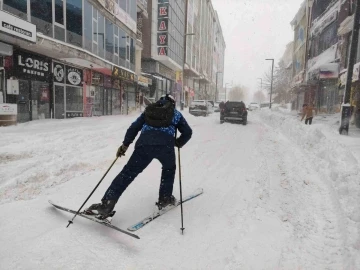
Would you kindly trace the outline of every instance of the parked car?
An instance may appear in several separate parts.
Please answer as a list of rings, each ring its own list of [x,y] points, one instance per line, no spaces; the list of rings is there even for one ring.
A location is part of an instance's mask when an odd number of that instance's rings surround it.
[[[245,103],[241,101],[239,102],[228,102],[230,101],[226,102],[223,109],[221,110],[220,115],[220,122],[221,124],[225,122],[240,122],[244,125],[248,124],[247,123],[247,116],[248,114],[247,109]]]
[[[192,101],[190,106],[189,107],[189,113],[195,116],[207,116],[212,113],[214,112],[213,106],[209,101],[203,100],[196,100]]]
[[[220,112],[220,107],[219,106],[220,102],[215,102],[214,105],[214,112]]]
[[[256,110],[260,108],[260,105],[259,104],[255,102],[251,102],[248,107],[248,110],[251,111]]]

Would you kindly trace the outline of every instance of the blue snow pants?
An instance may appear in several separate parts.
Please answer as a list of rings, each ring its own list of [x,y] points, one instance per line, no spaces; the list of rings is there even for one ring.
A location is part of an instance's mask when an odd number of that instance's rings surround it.
[[[162,172],[159,193],[159,198],[166,196],[171,196],[173,191],[173,187],[176,169],[176,165],[175,150],[173,146],[159,145],[144,145],[140,146],[136,146],[134,151],[128,162],[120,173],[115,178],[110,186],[107,190],[102,200],[118,200],[122,194],[135,178],[150,164],[153,159],[159,160],[162,165]]]

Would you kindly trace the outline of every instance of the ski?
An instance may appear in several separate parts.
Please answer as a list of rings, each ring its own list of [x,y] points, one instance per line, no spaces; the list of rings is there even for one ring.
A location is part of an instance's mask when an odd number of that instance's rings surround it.
[[[169,211],[175,208],[181,204],[180,200],[179,202],[178,200],[175,205],[167,207],[145,218],[140,221],[129,227],[128,228],[129,231],[136,231],[140,229],[150,222],[164,214]],[[197,197],[203,193],[203,189],[201,188],[195,191],[190,195],[186,197],[183,199],[183,203],[188,201],[192,199]]]
[[[111,224],[104,221],[102,221],[94,217],[80,213],[77,215],[103,225],[128,235],[137,239],[140,239],[140,237],[125,230],[123,230]],[[65,211],[70,213],[75,214],[78,212],[58,205],[49,200],[49,203],[59,210]]]

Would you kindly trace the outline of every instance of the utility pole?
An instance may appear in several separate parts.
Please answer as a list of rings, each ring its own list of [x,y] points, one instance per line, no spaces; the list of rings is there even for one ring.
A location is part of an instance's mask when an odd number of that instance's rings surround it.
[[[273,85],[273,77],[274,63],[274,59],[266,59],[264,60],[268,60],[272,61],[272,69],[271,82],[270,97],[270,103],[269,107],[271,110],[272,103],[271,105],[272,101],[272,97]]]
[[[360,0],[355,0],[355,10],[353,28],[351,39],[350,51],[348,59],[347,74],[346,84],[345,89],[344,98],[342,106],[341,125],[338,132],[342,135],[348,135],[349,125],[351,114],[351,108],[350,99],[352,80],[353,73],[353,69],[356,58],[358,42],[359,34],[360,7]]]

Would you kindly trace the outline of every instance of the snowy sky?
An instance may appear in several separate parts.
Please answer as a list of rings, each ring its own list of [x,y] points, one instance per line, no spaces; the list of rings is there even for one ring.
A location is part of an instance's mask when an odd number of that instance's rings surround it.
[[[265,58],[275,58],[275,65],[284,52],[286,44],[293,40],[293,32],[290,23],[296,14],[303,0],[213,0],[213,5],[219,15],[227,48],[225,56],[225,75],[224,84],[227,83],[241,84],[246,86],[252,91],[256,91],[260,84],[260,80],[256,79],[263,76],[264,72],[271,67],[271,61],[265,61]]]

